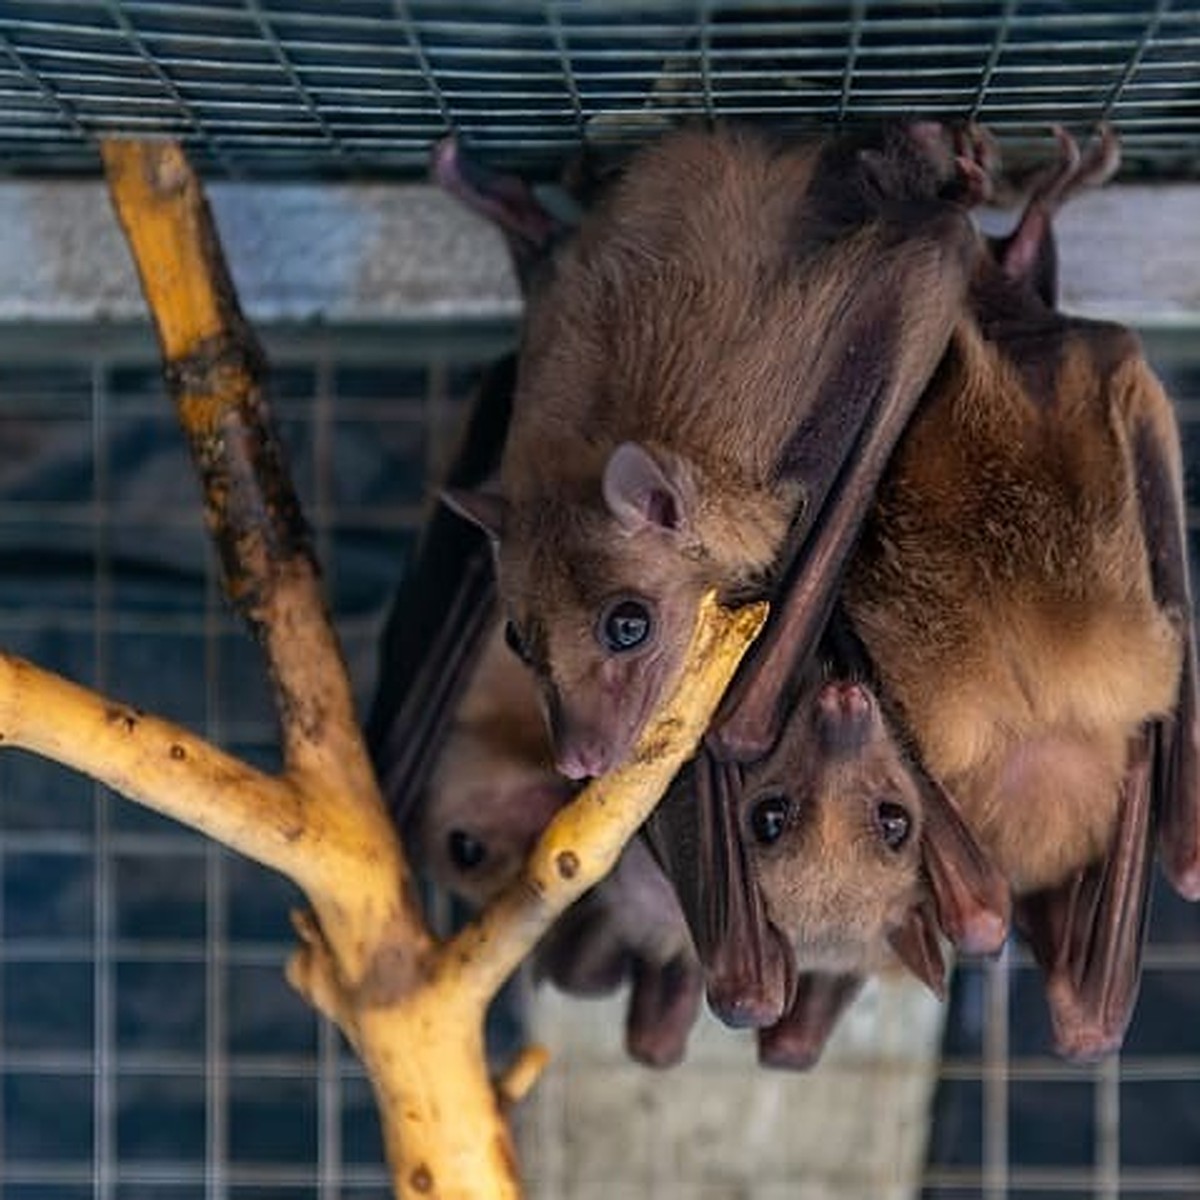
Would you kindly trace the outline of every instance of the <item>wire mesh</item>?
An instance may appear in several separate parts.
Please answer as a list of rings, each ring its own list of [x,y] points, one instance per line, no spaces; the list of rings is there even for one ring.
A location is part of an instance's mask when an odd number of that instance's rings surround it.
[[[432,141],[453,129],[482,153],[532,174],[549,174],[579,145],[641,141],[667,123],[695,116],[744,117],[801,127],[899,114],[980,118],[1004,134],[1007,147],[1043,139],[1051,121],[1086,127],[1106,118],[1118,123],[1128,169],[1180,176],[1200,172],[1200,9],[1193,0],[856,0],[850,3],[747,3],[743,0],[649,0],[636,6],[596,0],[477,0],[456,5],[424,0],[72,0],[6,0],[0,7],[0,169],[11,172],[96,170],[95,138],[106,134],[182,138],[193,160],[212,172],[238,176],[420,175]]]
[[[337,1034],[290,992],[281,973],[292,942],[286,910],[303,899],[274,875],[64,770],[23,754],[0,756],[0,1193],[5,1199],[291,1197],[389,1196],[370,1087]],[[71,336],[62,332],[0,336],[0,643],[44,665],[204,732],[256,764],[277,769],[276,727],[260,661],[219,595],[200,520],[198,488],[162,387],[156,352],[149,338]],[[446,451],[457,408],[473,377],[472,352],[459,345],[450,359],[423,345],[407,353],[395,338],[307,336],[271,345],[278,410],[361,701],[371,685],[380,611],[401,569],[406,542],[419,520],[422,480]]]
[[[388,1194],[368,1084],[335,1033],[289,993],[281,973],[292,940],[285,910],[300,898],[272,875],[58,768],[10,752],[0,758],[0,1195],[10,1200],[225,1200],[230,1197],[379,1200]],[[107,330],[0,330],[0,644],[189,725],[266,767],[276,766],[275,727],[259,662],[217,593],[189,465],[163,393],[150,339]],[[959,970],[940,1078],[924,1193],[926,1200],[1131,1200],[1200,1195],[1200,1035],[1200,908],[1158,896],[1142,999],[1122,1058],[1092,1069],[1054,1061],[1036,973],[1024,952]],[[399,331],[326,330],[268,336],[279,412],[361,698],[370,690],[379,620],[419,516],[421,490],[452,442],[459,404],[478,368],[498,349],[497,334],[477,342],[460,324],[448,338],[407,342]],[[603,1180],[571,1173],[570,1161],[593,1133],[573,1125],[571,1109],[543,1124],[566,1144],[534,1147],[531,1157],[565,1200],[618,1194],[625,1200],[727,1194],[705,1172],[703,1121],[744,1122],[746,1147],[762,1143],[767,1112],[751,1099],[769,1085],[746,1045],[744,1057],[688,1063],[663,1081],[662,1112],[704,1099],[695,1134],[665,1159],[651,1149],[634,1167],[618,1154]],[[1153,338],[1151,348],[1179,400],[1189,464],[1193,540],[1200,497],[1200,364],[1193,338]],[[780,1154],[764,1155],[762,1197],[791,1195],[798,1179]],[[643,1089],[602,1109],[646,1141]],[[616,1086],[621,1064],[592,1048],[581,1069]],[[881,1137],[926,1115],[879,1110]]]

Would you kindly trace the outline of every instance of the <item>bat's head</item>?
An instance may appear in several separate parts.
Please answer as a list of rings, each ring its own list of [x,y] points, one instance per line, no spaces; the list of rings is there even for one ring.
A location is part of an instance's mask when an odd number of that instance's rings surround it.
[[[407,819],[403,833],[417,863],[435,881],[472,904],[483,905],[515,878],[534,841],[577,788],[554,771],[532,681],[503,645],[498,624],[486,641],[457,709],[422,799]]]
[[[601,465],[599,486],[574,502],[510,501],[488,494],[452,494],[447,501],[490,532],[495,547],[500,592],[507,612],[506,637],[510,648],[528,665],[538,682],[559,772],[574,780],[599,775],[625,759],[654,708],[677,682],[702,595],[713,585],[713,571],[696,528],[696,497],[687,468],[675,457],[632,442],[616,446]]]
[[[890,731],[873,690],[864,683],[844,679],[828,679],[802,694],[772,754],[745,771],[743,832],[771,921],[793,941],[799,971],[858,973],[873,970],[890,960],[889,945],[922,903],[922,796],[914,773]]]
[[[472,904],[482,906],[515,878],[537,837],[573,792],[571,784],[542,764],[498,752],[478,731],[457,731],[449,737],[410,835],[414,856],[433,880]]]

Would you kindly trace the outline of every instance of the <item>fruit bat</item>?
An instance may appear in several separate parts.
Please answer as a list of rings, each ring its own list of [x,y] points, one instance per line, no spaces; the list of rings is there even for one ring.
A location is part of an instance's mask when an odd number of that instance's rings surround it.
[[[386,798],[401,825],[407,850],[424,874],[472,904],[483,905],[515,877],[540,831],[578,787],[554,771],[533,681],[505,643],[496,605],[491,555],[483,535],[441,505],[429,517],[413,565],[394,604],[382,639],[380,677],[366,733]],[[682,1058],[701,998],[701,973],[676,896],[644,846],[635,842],[628,847],[609,877],[568,910],[534,952],[534,973],[571,994],[597,995],[630,981],[625,1043],[632,1057],[652,1066],[668,1066]],[[494,471],[511,407],[512,359],[497,364],[485,377],[448,482],[470,487]],[[532,245],[519,248],[524,264],[533,268]],[[442,173],[458,169],[442,160]]]
[[[1132,334],[1117,325],[1069,319],[1053,309],[1049,218],[1065,197],[1115,166],[1115,141],[1108,135],[1085,157],[1061,134],[1062,162],[1039,186],[1013,237],[979,256],[968,299],[945,354],[889,466],[842,584],[840,602],[861,639],[889,705],[927,774],[953,797],[971,833],[1017,894],[1016,921],[1044,969],[1057,1046],[1067,1056],[1090,1059],[1119,1046],[1136,997],[1156,823],[1165,871],[1182,895],[1200,897],[1194,641],[1184,539],[1179,441],[1171,408]],[[714,920],[695,883],[721,871],[719,894],[739,897],[699,951],[709,971],[731,953],[744,966],[742,1006],[771,1026],[781,1003],[776,947],[782,937],[804,949],[809,925],[864,872],[853,829],[828,824],[827,802],[802,803],[804,771],[780,792],[770,821],[759,817],[744,782],[771,765],[806,699],[801,673],[813,613],[805,598],[822,557],[827,526],[809,541],[816,549],[783,589],[772,628],[730,693],[695,770],[725,784],[716,804],[660,807],[653,836],[656,846],[688,841],[705,849],[686,865],[664,856],[695,931]],[[774,864],[787,833],[815,826],[834,830],[830,869],[807,896],[795,880],[809,875],[804,838],[790,863]],[[989,907],[959,843],[927,829],[924,839],[967,887],[952,889],[986,933]],[[806,1051],[805,990],[788,981],[780,1036],[763,1036],[799,1065]],[[867,945],[885,938],[888,926],[871,901],[843,920]],[[924,978],[937,975],[927,923],[900,956]],[[818,1035],[838,994],[830,982],[850,976],[824,976],[825,992],[810,1002]],[[891,858],[892,890],[924,873],[911,855]],[[929,792],[899,801],[910,827],[927,823]]]
[[[572,237],[561,239],[530,285],[511,424],[496,483],[450,492],[451,503],[486,529],[496,544],[499,588],[510,640],[537,677],[560,771],[574,779],[598,774],[624,757],[650,713],[677,678],[700,595],[713,587],[727,600],[770,592],[781,564],[823,524],[856,527],[884,460],[940,358],[964,296],[977,241],[959,196],[964,184],[953,155],[929,154],[924,127],[891,126],[872,143],[851,136],[796,142],[737,127],[681,130],[642,150],[609,182]],[[829,567],[814,606],[827,615],[838,571]],[[504,192],[494,186],[479,207],[505,219]]]
[[[939,938],[944,933],[957,947],[974,952],[998,951],[1008,931],[1008,886],[941,785],[926,773],[874,681],[865,651],[839,606],[806,668],[777,739],[767,754],[751,763],[722,762],[706,750],[679,776],[645,827],[648,840],[678,889],[703,961],[710,1007],[729,1024],[759,1026],[760,1059],[774,1066],[806,1067],[815,1062],[838,1017],[870,973],[903,963],[940,996],[945,996],[945,965]]]

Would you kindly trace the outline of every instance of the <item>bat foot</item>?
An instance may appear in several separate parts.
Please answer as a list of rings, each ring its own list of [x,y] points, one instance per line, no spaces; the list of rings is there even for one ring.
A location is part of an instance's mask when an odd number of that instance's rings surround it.
[[[540,202],[528,184],[516,176],[495,172],[473,159],[455,136],[446,136],[433,145],[430,158],[430,172],[436,183],[471,209],[496,225],[505,235],[518,266],[527,265],[547,249],[562,231],[562,225]]]

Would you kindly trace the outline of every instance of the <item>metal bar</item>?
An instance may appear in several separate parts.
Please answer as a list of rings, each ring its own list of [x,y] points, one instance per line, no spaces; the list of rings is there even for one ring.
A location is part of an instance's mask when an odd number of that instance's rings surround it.
[[[444,130],[448,132],[454,128],[454,120],[452,110],[442,92],[410,13],[406,0],[393,0],[393,7],[400,21],[407,41],[412,53],[416,59],[422,76],[443,120]]]
[[[1155,37],[1171,0],[1157,0],[1154,11],[1149,17],[1141,36],[1129,56],[1120,76],[1105,101],[1100,119],[1108,119],[1125,89],[1137,71],[1143,57]]]
[[[554,45],[560,60],[561,79],[565,83],[574,115],[578,135],[582,141],[586,131],[583,102],[573,73],[570,50],[562,19],[560,0],[546,0],[546,15]],[[470,98],[468,93],[461,94],[445,88],[443,83],[441,92],[447,101]],[[518,98],[510,88],[506,94],[510,100]]]
[[[317,125],[332,151],[339,157],[347,152],[338,140],[303,82],[276,34],[269,18],[263,11],[258,0],[244,0],[268,46],[312,121]]]
[[[839,123],[844,121],[848,113],[855,69],[866,16],[867,6],[866,0],[854,0],[850,7],[850,28],[842,75],[837,117]]]
[[[995,35],[980,77],[977,91],[969,112],[970,119],[976,120],[985,101],[990,83],[1006,43],[1016,9],[1018,0],[1005,0]]]
[[[114,21],[124,34],[128,42],[138,53],[148,69],[160,82],[178,106],[196,138],[214,158],[233,176],[236,172],[216,141],[203,126],[163,65],[149,52],[138,31],[125,13],[119,0],[105,0],[105,4]]]
[[[0,29],[0,45],[14,65],[21,77],[49,103],[54,106],[61,118],[76,135],[86,140],[88,136],[69,104],[62,101],[53,87],[38,73],[28,66],[11,40]]]

